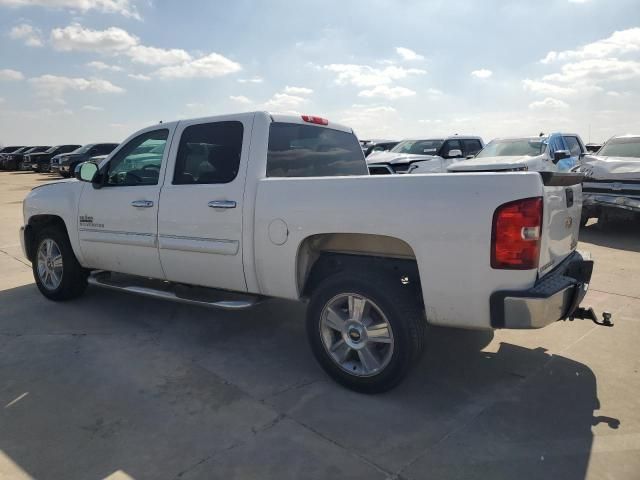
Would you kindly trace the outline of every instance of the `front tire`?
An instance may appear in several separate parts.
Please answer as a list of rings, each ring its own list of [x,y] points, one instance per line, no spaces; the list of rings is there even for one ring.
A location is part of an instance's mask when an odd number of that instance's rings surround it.
[[[393,273],[377,272],[372,275],[365,275],[349,272],[340,272],[325,279],[315,288],[307,313],[307,335],[314,355],[324,370],[336,381],[347,388],[364,393],[380,393],[395,387],[406,375],[419,358],[424,348],[426,321],[423,309],[412,286],[402,284]]]
[[[37,234],[35,253],[32,262],[32,268],[35,281],[38,288],[43,295],[50,300],[59,301],[69,300],[81,296],[87,285],[87,273],[78,262],[74,254],[66,233],[59,228],[52,227],[44,229]]]

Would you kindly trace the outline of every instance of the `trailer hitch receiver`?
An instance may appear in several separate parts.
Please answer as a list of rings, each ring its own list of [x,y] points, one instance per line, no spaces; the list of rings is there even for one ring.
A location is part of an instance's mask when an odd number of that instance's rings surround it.
[[[614,325],[611,320],[612,316],[610,312],[603,312],[602,316],[602,320],[599,320],[597,315],[593,309],[594,308],[588,308],[578,307],[573,311],[569,317],[569,321],[573,321],[575,319],[581,319],[592,320],[596,324],[602,326],[611,327],[615,326]]]

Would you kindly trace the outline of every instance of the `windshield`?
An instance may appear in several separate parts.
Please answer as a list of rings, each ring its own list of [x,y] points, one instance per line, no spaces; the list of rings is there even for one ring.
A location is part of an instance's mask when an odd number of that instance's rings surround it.
[[[44,152],[45,153],[52,153],[56,151],[59,147],[57,146],[53,146],[51,147]]]
[[[95,144],[88,144],[83,146],[82,146],[71,152],[69,153],[78,154],[83,154],[89,151],[94,145]]]
[[[631,138],[621,138],[613,139],[606,143],[598,153],[598,156],[612,156],[619,157],[636,158],[640,159],[640,137],[633,137]]]
[[[389,151],[396,153],[430,155],[435,155],[443,143],[443,140],[437,139],[433,139],[429,140],[406,140],[399,143]]]
[[[525,139],[511,139],[495,140],[486,145],[484,149],[477,154],[476,158],[488,157],[511,156],[536,156],[542,154],[546,145],[544,142],[545,138]]]

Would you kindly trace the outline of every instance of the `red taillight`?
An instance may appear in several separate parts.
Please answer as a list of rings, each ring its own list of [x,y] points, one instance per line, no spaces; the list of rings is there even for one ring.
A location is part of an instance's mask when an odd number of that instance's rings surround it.
[[[302,115],[302,117],[303,121],[320,125],[328,125],[329,121],[327,119],[316,116],[304,115]]]
[[[491,267],[497,269],[533,269],[538,267],[540,248],[540,235],[542,224],[542,218],[543,202],[541,197],[535,197],[510,202],[500,206],[495,212],[493,218],[491,254]]]

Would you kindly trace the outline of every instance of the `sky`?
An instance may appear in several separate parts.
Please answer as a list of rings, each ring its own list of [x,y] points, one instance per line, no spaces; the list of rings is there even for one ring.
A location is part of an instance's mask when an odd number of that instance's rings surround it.
[[[394,0],[232,0],[0,0],[0,144],[52,144],[121,141],[137,130],[157,122],[255,110],[318,115],[352,127],[360,138],[410,138],[458,134],[480,135],[487,141],[498,136],[535,135],[555,131],[578,132],[585,141],[602,141],[615,134],[640,133],[640,5],[637,0]]]

